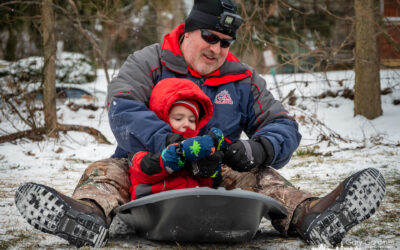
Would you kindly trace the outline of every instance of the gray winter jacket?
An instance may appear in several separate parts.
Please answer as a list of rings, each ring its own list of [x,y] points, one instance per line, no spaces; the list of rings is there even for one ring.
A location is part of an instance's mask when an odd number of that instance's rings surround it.
[[[213,127],[220,128],[229,141],[236,141],[240,136],[243,130],[249,138],[259,136],[267,139],[264,147],[269,157],[268,161],[271,166],[279,168],[285,165],[299,144],[301,137],[299,133],[297,124],[284,108],[280,102],[276,100],[267,89],[264,79],[250,67],[240,62],[233,54],[229,53],[224,64],[215,72],[207,76],[201,76],[187,66],[179,47],[179,37],[184,33],[184,24],[177,27],[164,38],[163,45],[157,44],[151,45],[130,55],[121,68],[117,77],[113,79],[108,88],[107,101],[110,125],[118,144],[117,148],[113,156],[119,158],[126,157],[128,153],[133,153],[141,151],[160,152],[166,145],[167,136],[172,133],[171,127],[156,116],[153,112],[148,109],[150,94],[154,85],[163,78],[187,78],[196,83],[213,102],[214,113],[213,117],[206,126],[201,129],[200,135],[205,134]]]

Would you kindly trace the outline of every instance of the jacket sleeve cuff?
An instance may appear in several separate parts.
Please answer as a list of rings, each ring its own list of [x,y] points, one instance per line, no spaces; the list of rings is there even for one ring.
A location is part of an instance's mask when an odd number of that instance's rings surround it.
[[[266,155],[266,159],[265,160],[264,165],[269,166],[270,166],[274,158],[275,153],[274,152],[274,148],[271,142],[266,138],[262,136],[258,136],[253,139],[257,141],[262,145],[262,146]]]

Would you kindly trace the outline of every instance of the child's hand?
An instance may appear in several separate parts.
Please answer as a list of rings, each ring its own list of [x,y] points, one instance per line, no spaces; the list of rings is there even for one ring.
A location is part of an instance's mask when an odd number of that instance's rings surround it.
[[[171,174],[172,173],[177,171],[183,168],[185,164],[185,160],[179,152],[179,149],[178,144],[171,144],[166,147],[162,152],[161,157],[163,164],[167,172]]]
[[[221,147],[224,137],[222,131],[216,128],[212,128],[208,135],[193,137],[185,140],[180,143],[180,149],[184,158],[189,161],[193,161],[207,157],[213,155],[215,151],[218,151]]]

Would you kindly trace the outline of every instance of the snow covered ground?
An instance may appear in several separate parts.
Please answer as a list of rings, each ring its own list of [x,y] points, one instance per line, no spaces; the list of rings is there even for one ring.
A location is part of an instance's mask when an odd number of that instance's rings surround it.
[[[277,82],[284,98],[292,89],[297,98],[291,98],[292,106],[288,104],[289,98],[284,101],[286,107],[297,117],[303,137],[302,143],[290,162],[280,173],[296,186],[319,195],[324,195],[337,186],[340,181],[353,172],[368,167],[378,168],[385,175],[387,186],[386,196],[381,206],[372,218],[353,228],[344,240],[341,249],[400,249],[400,106],[392,103],[400,98],[400,71],[388,70],[382,72],[381,88],[391,88],[393,92],[382,96],[383,116],[371,121],[359,116],[353,118],[353,101],[343,97],[333,97],[319,98],[321,94],[329,90],[340,95],[346,87],[352,89],[354,82],[354,73],[350,71],[341,71],[324,74],[311,74],[277,75]],[[91,103],[101,107],[96,111],[81,109],[75,112],[64,103],[58,106],[59,123],[87,125],[99,129],[114,145],[100,145],[89,135],[72,131],[63,135],[58,139],[47,139],[43,141],[18,140],[16,143],[0,143],[0,249],[39,248],[72,248],[67,242],[57,237],[45,234],[33,229],[19,214],[14,204],[14,193],[19,185],[28,181],[36,182],[48,185],[70,195],[86,166],[92,162],[110,156],[115,148],[115,140],[109,128],[103,100],[93,103],[93,101],[79,100],[74,103],[81,104]],[[149,248],[184,248],[217,249],[222,248],[239,249],[292,249],[296,248],[325,249],[326,246],[308,246],[296,237],[284,238],[280,237],[267,220],[263,220],[259,231],[251,242],[229,245],[153,242],[131,235],[124,234],[124,228],[116,222],[112,226],[112,235],[107,247],[114,249]],[[3,115],[0,115],[0,135],[16,130]],[[99,77],[94,84],[98,90],[107,90],[103,72],[98,70]],[[277,96],[274,82],[272,76],[266,76],[268,87]],[[21,129],[25,127],[20,122],[13,125]]]

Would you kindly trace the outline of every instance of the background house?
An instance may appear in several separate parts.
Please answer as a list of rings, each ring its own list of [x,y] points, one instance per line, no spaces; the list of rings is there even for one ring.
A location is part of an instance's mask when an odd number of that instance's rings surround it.
[[[400,0],[381,0],[381,12],[383,19],[382,31],[379,36],[379,50],[380,54],[381,64],[387,67],[400,67]]]

